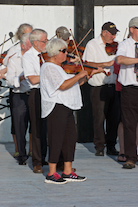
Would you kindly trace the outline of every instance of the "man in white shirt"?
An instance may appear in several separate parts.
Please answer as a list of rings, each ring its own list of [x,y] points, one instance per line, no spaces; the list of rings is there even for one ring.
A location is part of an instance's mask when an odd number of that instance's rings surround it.
[[[29,118],[29,114],[28,101],[29,95],[28,90],[29,92],[29,86],[26,80],[25,79],[23,72],[23,68],[21,66],[21,60],[22,56],[31,46],[31,44],[29,40],[29,33],[25,33],[27,34],[22,35],[20,42],[20,47],[17,53],[12,56],[9,60],[9,62],[7,66],[7,75],[6,80],[7,78],[7,84],[11,87],[13,87],[12,94],[12,113],[15,130],[16,139],[19,153],[18,159],[19,165],[25,165],[26,163],[27,157],[28,159],[26,152],[26,141],[25,137],[28,125]]]
[[[116,27],[114,23],[110,22],[106,22],[102,27],[101,35],[98,37],[91,40],[87,43],[82,59],[85,61],[92,62],[94,67],[103,67],[106,73],[110,72],[110,76],[107,76],[103,73],[99,73],[94,75],[90,78],[88,82],[91,86],[90,96],[92,104],[93,117],[94,121],[94,142],[96,151],[95,156],[104,156],[104,148],[106,143],[107,151],[107,155],[117,155],[118,151],[115,148],[116,141],[117,135],[117,129],[119,120],[118,107],[118,97],[115,90],[115,84],[116,76],[113,72],[113,66],[115,55],[108,55],[105,49],[107,43],[110,44],[115,40],[116,34],[119,30]],[[104,130],[104,122],[106,119],[106,130]]]
[[[121,96],[122,118],[124,129],[124,139],[125,155],[127,159],[126,163],[122,167],[126,169],[131,169],[135,167],[135,164],[137,160],[137,156],[136,135],[136,129],[138,118],[138,88],[137,71],[136,71],[135,70],[135,64],[136,66],[136,70],[137,70],[138,62],[138,58],[135,56],[135,52],[136,44],[138,41],[138,17],[135,17],[131,19],[129,23],[129,27],[130,37],[119,44],[118,50],[117,53],[117,60],[118,64],[121,64],[118,80],[122,85]]]
[[[29,38],[32,45],[32,47],[23,55],[22,62],[25,76],[27,79],[31,90],[29,98],[29,109],[31,122],[32,142],[32,161],[34,169],[33,170],[34,173],[42,173],[42,167],[43,163],[42,162],[41,149],[42,129],[43,121],[41,118],[41,106],[40,85],[40,60],[38,55],[42,52],[46,52],[47,32],[41,29],[34,29],[31,33]],[[45,139],[46,141],[46,137],[45,135]]]
[[[18,42],[8,50],[7,54],[3,60],[3,64],[5,67],[4,69],[0,70],[0,79],[5,79],[5,73],[7,73],[7,66],[9,59],[10,58],[14,55],[21,49],[20,44],[20,42]],[[21,38],[23,34],[28,33],[30,33],[31,32],[33,28],[30,24],[26,23],[24,23],[20,25],[19,26],[16,32],[14,38],[15,36],[15,43],[18,39],[20,41]],[[11,119],[11,134],[12,134],[15,146],[15,153],[12,155],[16,158],[17,158],[19,154],[16,140],[15,131],[12,115],[12,104],[11,106],[12,98],[12,88],[10,88],[10,92],[9,97],[10,103]],[[30,140],[29,151],[29,155],[32,151],[31,146],[31,132],[30,135]]]
[[[5,74],[7,71],[7,65],[10,57],[12,57],[20,48],[20,44],[19,44],[20,42],[17,42],[16,44],[9,49],[4,59],[3,60],[3,64],[5,67],[4,69],[0,70],[1,77],[0,78],[5,78]],[[15,34],[15,41],[19,40],[20,41],[21,38],[23,34],[28,33],[30,33],[31,32],[33,28],[30,24],[24,23],[20,25],[17,30]]]

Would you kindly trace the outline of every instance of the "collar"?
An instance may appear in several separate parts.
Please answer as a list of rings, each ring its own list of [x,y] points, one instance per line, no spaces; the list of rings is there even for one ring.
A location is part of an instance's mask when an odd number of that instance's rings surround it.
[[[98,42],[100,46],[102,44],[105,45],[102,39],[101,35],[98,36]]]
[[[130,35],[129,39],[132,45],[133,43],[135,45],[136,42]]]
[[[17,57],[20,58],[22,57],[21,51],[21,47],[17,52]]]
[[[39,56],[37,55],[42,53],[39,52],[32,46],[30,49],[31,49],[34,55],[35,56]]]

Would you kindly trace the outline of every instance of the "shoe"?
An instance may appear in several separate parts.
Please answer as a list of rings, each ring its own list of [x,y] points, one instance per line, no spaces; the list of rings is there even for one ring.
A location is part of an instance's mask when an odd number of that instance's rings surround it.
[[[104,156],[104,151],[100,149],[97,149],[95,155],[96,156]]]
[[[41,165],[38,165],[34,167],[33,170],[34,173],[42,173],[43,172],[42,167]]]
[[[57,169],[59,171],[64,171],[64,165],[60,166],[58,166]],[[76,168],[72,168],[72,171],[75,172],[76,172]]]
[[[48,162],[44,160],[42,162],[42,167],[44,165],[48,165]]]
[[[82,182],[86,180],[87,178],[86,177],[78,176],[76,173],[72,172],[70,173],[72,174],[67,175],[63,173],[62,174],[62,178],[69,182]]]
[[[26,165],[26,160],[22,160],[22,159],[18,161],[19,165]]]
[[[135,168],[135,163],[133,161],[129,160],[124,164],[123,163],[123,168],[126,169],[130,169]]]
[[[119,162],[126,162],[126,159],[125,154],[119,154],[117,160]]]
[[[13,155],[14,158],[17,158],[19,156],[19,152],[15,152]]]
[[[118,155],[120,153],[114,148],[116,147],[109,147],[108,149],[107,147],[107,151],[106,154],[109,155]]]
[[[76,168],[72,168],[72,171],[75,172],[76,172]]]
[[[26,160],[29,158],[27,156],[23,157],[22,156],[18,156],[17,158],[19,166],[20,165],[26,165]]]
[[[64,184],[68,182],[62,178],[59,174],[55,172],[54,174],[50,176],[47,174],[46,178],[44,182],[46,183],[59,184]]]

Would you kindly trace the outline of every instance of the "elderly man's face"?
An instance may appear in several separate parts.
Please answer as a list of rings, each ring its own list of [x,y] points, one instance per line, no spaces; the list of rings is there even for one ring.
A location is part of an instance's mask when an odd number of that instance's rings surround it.
[[[42,37],[38,40],[37,41],[37,48],[38,52],[41,52],[45,53],[46,52],[46,48],[47,38],[46,34],[42,33],[41,36]]]
[[[102,32],[102,38],[104,43],[107,44],[105,43],[111,44],[114,40],[116,36],[116,34],[112,35],[109,31],[105,30],[103,31]]]

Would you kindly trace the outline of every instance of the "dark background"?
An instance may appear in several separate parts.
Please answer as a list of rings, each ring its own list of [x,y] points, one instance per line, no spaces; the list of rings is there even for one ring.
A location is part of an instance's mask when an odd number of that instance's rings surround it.
[[[0,0],[0,4],[9,4],[13,5],[11,4],[18,5],[61,5],[61,6],[63,5],[74,6],[76,1],[77,1],[78,3],[82,1],[80,0]],[[96,1],[92,0],[90,1],[95,3],[93,4],[96,6],[115,5],[136,5],[138,4],[138,0],[94,0]],[[85,0],[84,3],[87,4],[87,1],[90,2],[89,0]]]

